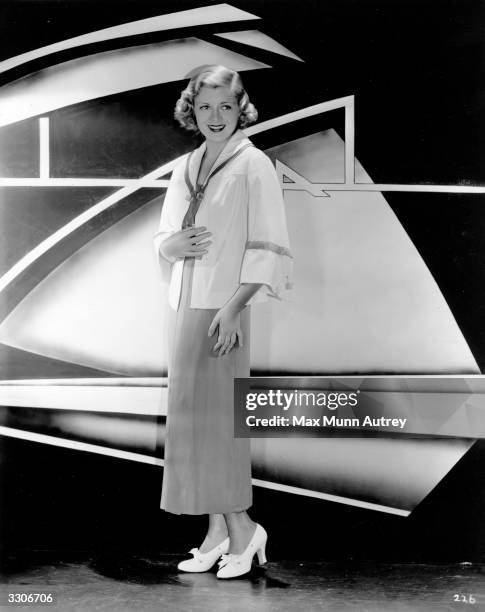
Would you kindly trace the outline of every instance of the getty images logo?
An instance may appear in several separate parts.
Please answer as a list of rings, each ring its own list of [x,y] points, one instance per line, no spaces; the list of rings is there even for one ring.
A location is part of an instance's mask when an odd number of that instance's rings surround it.
[[[255,410],[259,407],[278,407],[284,410],[289,410],[290,407],[325,407],[330,410],[335,410],[346,405],[352,407],[358,405],[358,398],[359,390],[347,393],[342,391],[336,392],[319,392],[295,390],[293,391],[283,391],[279,389],[271,389],[259,392],[251,392],[246,394],[246,410]]]

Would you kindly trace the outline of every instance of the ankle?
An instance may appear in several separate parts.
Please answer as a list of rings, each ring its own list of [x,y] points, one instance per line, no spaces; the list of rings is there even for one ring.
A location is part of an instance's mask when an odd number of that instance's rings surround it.
[[[223,539],[228,537],[228,531],[226,526],[226,528],[217,526],[217,527],[213,526],[209,526],[207,533],[207,536],[213,538],[221,537]]]
[[[246,512],[236,513],[226,516],[226,523],[230,532],[233,528],[238,529],[242,529],[246,530],[251,528],[255,528],[257,523],[251,519],[249,515]]]
[[[236,522],[235,524],[231,525],[231,532],[236,531],[234,532],[245,533],[252,532],[256,529],[257,523],[249,518],[241,521]]]

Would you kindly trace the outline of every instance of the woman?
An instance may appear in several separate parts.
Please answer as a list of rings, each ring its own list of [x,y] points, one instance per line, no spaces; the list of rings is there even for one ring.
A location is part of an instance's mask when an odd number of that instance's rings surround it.
[[[179,564],[179,569],[192,572],[208,571],[220,557],[218,579],[239,576],[249,571],[254,554],[258,553],[260,563],[265,562],[266,531],[251,520],[246,511],[252,504],[250,439],[234,439],[233,390],[234,377],[249,377],[249,337],[250,305],[280,295],[290,284],[292,258],[288,246],[288,237],[281,189],[274,169],[268,157],[254,146],[240,129],[257,120],[257,113],[245,91],[239,74],[222,66],[204,66],[195,71],[177,103],[174,116],[185,129],[199,132],[205,139],[202,145],[180,161],[173,171],[163,206],[159,230],[154,239],[164,272],[170,272],[169,296],[172,338],[169,362],[169,393],[161,508],[175,514],[209,514],[208,531],[201,547],[190,550],[194,557]]]

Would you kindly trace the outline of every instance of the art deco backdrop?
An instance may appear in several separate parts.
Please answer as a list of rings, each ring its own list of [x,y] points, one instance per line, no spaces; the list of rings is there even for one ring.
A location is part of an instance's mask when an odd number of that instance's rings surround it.
[[[294,496],[293,504],[306,496],[406,518],[462,462],[476,441],[473,425],[482,421],[481,385],[474,377],[485,367],[485,340],[480,314],[485,302],[483,287],[485,178],[480,163],[480,43],[471,24],[474,13],[448,3],[426,3],[418,24],[408,2],[395,3],[393,17],[385,3],[332,4],[278,3],[129,3],[86,13],[74,2],[72,16],[44,2],[42,10],[30,3],[23,24],[11,2],[5,13],[14,32],[6,31],[0,66],[0,392],[2,437],[29,441],[31,457],[45,445],[70,449],[101,464],[109,456],[155,466],[161,485],[166,404],[166,291],[152,244],[171,171],[176,160],[199,144],[194,137],[180,130],[173,119],[173,106],[190,70],[201,64],[223,64],[240,72],[261,119],[245,132],[274,162],[283,191],[295,264],[295,288],[290,301],[256,306],[252,313],[251,362],[253,375],[393,375],[374,382],[374,393],[415,391],[415,401],[428,400],[422,429],[412,436],[253,440],[254,484]],[[404,375],[465,376],[451,383],[400,379]],[[438,434],[430,437],[424,422],[438,423]],[[466,403],[470,392],[478,393],[479,403]],[[466,63],[468,76],[457,78]],[[55,31],[47,31],[51,13]],[[31,34],[38,14],[41,26]]]

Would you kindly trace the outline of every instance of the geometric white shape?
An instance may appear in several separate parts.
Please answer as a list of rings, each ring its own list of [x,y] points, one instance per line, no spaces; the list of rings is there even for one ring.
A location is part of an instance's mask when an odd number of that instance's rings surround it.
[[[149,420],[118,418],[108,415],[84,413],[74,413],[66,411],[61,411],[51,416],[57,430],[68,437],[95,438],[99,442],[119,447],[136,447],[154,453],[157,446],[157,425]]]
[[[344,144],[335,130],[330,129],[325,131],[303,137],[289,143],[274,147],[266,152],[273,158],[298,173],[297,168],[303,168],[305,172],[302,178],[311,183],[327,183],[338,182],[343,183],[345,179],[345,149]],[[319,194],[323,195],[323,191],[318,189]]]
[[[164,324],[167,300],[152,246],[152,236],[159,222],[160,204],[158,200],[142,207],[116,223],[90,241],[58,266],[27,295],[0,325],[0,342],[46,356],[125,375],[161,376],[167,364],[164,340]]]
[[[344,186],[345,174],[345,152],[346,146],[333,128],[328,130],[306,136],[280,146],[273,147],[268,153],[275,161],[277,170],[279,165],[282,173],[286,176],[284,171],[290,170],[286,179],[293,179],[281,183],[296,183],[295,187],[281,184],[283,189],[307,190],[315,196],[321,196],[326,193],[322,188],[322,183],[327,183],[330,192],[340,185]],[[356,164],[355,173],[356,182],[361,183],[366,179],[371,180],[360,164]],[[294,179],[295,167],[305,168],[305,176],[300,175],[298,180]],[[346,185],[346,191],[353,191],[353,185]],[[308,183],[314,184],[311,190]]]
[[[246,30],[242,31],[221,33],[215,35],[224,38],[248,45],[263,49],[285,56],[292,58],[299,61],[303,61],[303,60],[276,41],[267,35],[257,30]]]
[[[122,24],[92,32],[65,40],[27,52],[0,62],[0,73],[29,61],[61,51],[99,42],[130,36],[187,27],[232,21],[239,21],[259,18],[251,14],[223,3],[217,5],[186,10],[152,17]]]
[[[274,481],[296,485],[349,499],[371,500],[383,505],[412,511],[434,488],[473,445],[475,440],[447,439],[415,439],[404,436],[392,439],[380,438],[291,438],[251,439],[253,471],[266,481]]]
[[[41,381],[37,384],[27,384],[19,380],[17,385],[0,383],[0,406],[23,407],[94,412],[119,413],[135,415],[166,415],[167,379],[155,378],[149,379],[134,379],[137,384],[133,384],[133,378],[125,379],[80,379],[67,384],[62,380],[48,385]]]
[[[255,369],[276,372],[311,373],[393,372],[402,373],[480,373],[478,366],[439,288],[422,258],[382,194],[377,192],[333,192],[329,198],[314,197],[305,191],[286,191],[284,195],[291,247],[295,266],[294,288],[285,302],[272,301],[252,308],[251,366]],[[308,180],[334,182],[342,181],[343,140],[333,130],[322,133],[319,149],[315,135],[268,150],[268,154],[288,165]],[[368,175],[356,159],[356,172],[359,180],[368,180]]]
[[[289,189],[299,191],[306,191],[315,197],[331,197],[328,193],[314,186],[314,184],[309,181],[304,177],[297,173],[291,168],[280,161],[281,160],[275,159],[275,165],[276,173],[282,189],[288,190]]]
[[[41,117],[39,120],[39,136],[40,148],[39,155],[40,161],[39,178],[45,179],[49,177],[50,171],[50,158],[49,135],[49,117]]]
[[[1,90],[0,105],[0,127],[8,124],[70,105],[93,99],[163,83],[181,80],[194,65],[195,57],[200,64],[223,64],[232,69],[238,71],[265,68],[270,66],[218,46],[195,38],[187,38],[170,41],[143,45],[98,53],[52,66],[3,86]]]

